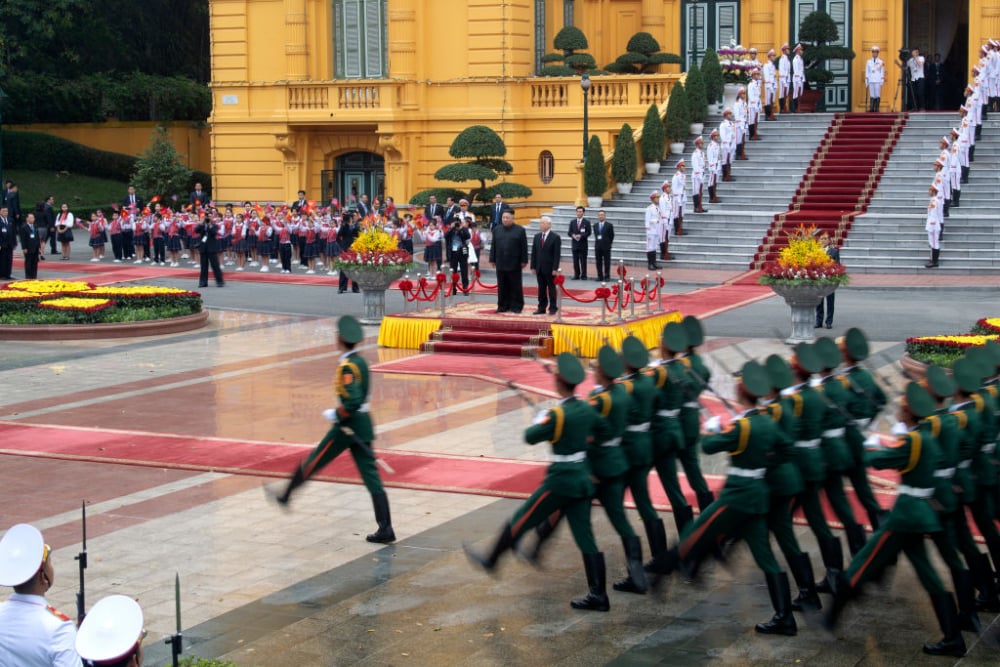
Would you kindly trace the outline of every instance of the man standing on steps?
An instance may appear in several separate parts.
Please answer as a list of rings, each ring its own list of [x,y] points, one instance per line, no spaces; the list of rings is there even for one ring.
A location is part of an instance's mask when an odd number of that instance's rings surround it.
[[[658,204],[660,197],[660,193],[654,191],[649,195],[650,202],[645,211],[645,226],[647,269],[654,272],[660,268],[656,263],[656,256],[657,250],[664,247],[661,244],[662,233],[660,209]]]
[[[674,232],[675,209],[672,191],[672,181],[664,181],[661,187],[661,193],[657,201],[660,228],[659,247],[661,258],[665,261],[669,259],[669,241]]]
[[[727,108],[723,113],[723,120],[720,125],[719,130],[719,136],[721,151],[721,161],[723,177],[723,181],[730,182],[734,180],[731,174],[732,163],[736,150],[737,132],[732,110]]]
[[[692,192],[695,208],[694,213],[703,213],[708,212],[703,208],[702,193],[705,179],[706,157],[703,147],[703,137],[700,136],[695,139],[695,148],[692,154]]]
[[[673,231],[678,236],[683,236],[682,226],[684,209],[686,202],[685,180],[686,166],[685,160],[681,159],[676,164],[676,170],[671,183],[671,188],[673,203],[673,212],[674,220]]]
[[[597,222],[594,227],[595,249],[595,262],[598,282],[605,282],[610,280],[611,249],[614,238],[614,228],[611,222],[606,221],[606,214],[603,209],[598,211]]]
[[[528,254],[526,234],[523,227],[514,223],[514,216],[512,211],[508,209],[502,215],[501,224],[493,229],[489,258],[489,262],[496,269],[498,303],[496,313],[521,313],[524,305],[524,298],[522,282],[522,270],[528,266]]]
[[[825,328],[831,329],[834,312],[835,294],[831,293],[823,299],[821,299],[815,310],[815,328],[821,328],[824,324],[824,300],[825,302]],[[828,256],[835,262],[840,263],[840,258],[839,249],[831,244],[831,240],[828,232],[823,232],[819,238]]]
[[[709,145],[706,151],[707,173],[707,186],[709,193],[711,203],[718,203],[717,192],[717,185],[718,177],[721,172],[721,162],[722,156],[721,147],[718,140],[719,136],[718,130],[713,130],[710,134],[710,140]]]
[[[804,50],[801,44],[797,44],[794,50],[794,55],[792,61],[792,95],[791,110],[794,114],[799,112],[799,101],[804,89],[805,77],[805,68],[802,54]]]
[[[930,200],[928,204],[925,226],[928,237],[928,241],[931,251],[931,259],[925,264],[925,268],[937,268],[939,265],[940,241],[940,234],[943,223],[943,217],[941,207],[937,200],[937,188],[932,184],[929,188],[929,192]]]
[[[786,102],[790,90],[791,78],[791,62],[789,58],[789,45],[786,43],[781,46],[781,55],[778,60],[778,80],[779,110],[781,114],[785,113],[786,107]]]
[[[547,309],[549,314],[555,314],[557,310],[557,299],[555,277],[558,270],[561,251],[561,240],[557,233],[551,231],[551,220],[547,215],[540,218],[540,231],[534,236],[530,262],[530,268],[536,275],[538,291],[538,305],[534,315],[543,315]]]
[[[773,107],[777,91],[777,74],[774,62],[775,58],[775,51],[772,49],[767,52],[766,61],[761,70],[764,89],[765,101],[764,111],[766,120],[770,121],[774,121]]]
[[[884,63],[879,56],[880,50],[880,46],[874,45],[871,50],[872,58],[866,62],[865,81],[869,95],[869,112],[878,112],[880,103],[881,89],[885,79],[885,70]]]
[[[591,222],[584,216],[585,208],[579,205],[576,209],[576,217],[570,222],[568,234],[571,240],[571,245],[573,264],[573,279],[587,280],[587,258],[588,240],[591,234]]]

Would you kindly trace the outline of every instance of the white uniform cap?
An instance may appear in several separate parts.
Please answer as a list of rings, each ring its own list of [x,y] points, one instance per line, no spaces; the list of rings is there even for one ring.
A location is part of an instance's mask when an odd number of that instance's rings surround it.
[[[782,45],[780,48],[782,50],[788,49],[789,48],[789,44],[787,42],[783,44]]]
[[[804,50],[804,49],[800,42],[798,45],[797,43],[795,47],[793,50],[797,51],[800,50]]]
[[[671,187],[671,182],[670,180],[666,180],[661,184],[661,189],[667,189]]]
[[[776,55],[776,53],[774,49],[770,49],[767,53],[768,56]]]
[[[682,165],[686,165],[686,163],[684,159],[680,159],[675,165],[675,168],[678,168],[682,166]]]
[[[650,199],[658,199],[660,195],[660,193],[656,191],[652,191],[650,195]]]
[[[45,555],[45,547],[42,535],[35,527],[27,524],[17,524],[9,529],[0,541],[0,585],[7,586],[18,586],[25,583],[35,575],[43,564]]]
[[[704,141],[703,136],[699,136],[694,140],[694,144],[695,143],[703,142]]]
[[[872,51],[880,51],[880,47],[876,45],[873,45],[871,48]]]
[[[133,599],[123,595],[111,595],[98,601],[86,616],[76,636],[76,651],[84,660],[99,661],[109,661],[123,658],[134,648],[141,638],[144,621],[142,611],[138,603]]]

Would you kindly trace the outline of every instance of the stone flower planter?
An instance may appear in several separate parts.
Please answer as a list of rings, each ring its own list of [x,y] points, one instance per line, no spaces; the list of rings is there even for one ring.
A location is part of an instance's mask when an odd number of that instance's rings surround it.
[[[359,266],[355,267],[346,267],[342,269],[349,279],[357,283],[363,293],[364,314],[360,320],[364,324],[379,324],[385,314],[385,293],[392,283],[404,275],[406,268],[402,267],[377,269],[369,267]]]
[[[815,338],[814,330],[815,314],[815,308],[823,298],[835,291],[838,286],[836,283],[792,284],[777,283],[768,285],[774,292],[783,298],[791,308],[791,336],[784,341],[789,345],[793,345],[803,342],[812,342]]]
[[[904,353],[900,359],[900,363],[907,377],[916,380],[920,380],[924,378],[926,374],[928,366],[927,364],[914,359],[908,353]]]

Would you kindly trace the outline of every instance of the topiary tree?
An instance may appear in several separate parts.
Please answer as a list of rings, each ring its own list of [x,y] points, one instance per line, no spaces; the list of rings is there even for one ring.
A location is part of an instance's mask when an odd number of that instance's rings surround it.
[[[475,125],[467,128],[457,135],[450,146],[449,155],[454,158],[471,158],[471,160],[443,166],[435,172],[434,179],[455,182],[478,181],[480,187],[472,188],[468,193],[468,199],[483,202],[491,201],[498,192],[506,199],[529,198],[533,192],[525,185],[504,181],[487,186],[487,181],[495,180],[512,172],[514,167],[503,158],[507,151],[505,144],[498,134],[490,128],[482,125]],[[466,193],[459,190],[422,190],[423,201],[416,201],[417,195],[410,199],[411,204],[426,203],[426,196],[440,192],[466,197]]]
[[[596,69],[596,62],[591,54],[577,52],[588,48],[588,42],[583,32],[575,26],[565,26],[555,36],[553,46],[563,53],[550,53],[543,56],[542,62],[547,64],[539,71],[539,76],[570,76]]]
[[[176,194],[183,194],[193,171],[181,162],[181,157],[170,140],[166,127],[160,126],[153,131],[150,147],[136,160],[136,169],[130,180],[138,190],[150,197],[157,195],[164,199]]]
[[[664,156],[664,129],[657,104],[653,103],[648,109],[643,123],[642,140],[642,158],[645,163],[658,163]]]
[[[724,90],[724,83],[722,71],[716,51],[712,49],[707,49],[701,65],[701,72],[703,76],[705,85],[706,97],[709,104],[715,104],[722,98]]]
[[[678,55],[670,53],[659,53],[660,46],[656,39],[648,32],[639,32],[631,37],[626,47],[626,53],[620,56],[612,63],[606,66],[605,70],[616,73],[629,74],[640,74],[657,73],[660,64],[679,64],[683,61]]]
[[[631,183],[635,181],[638,163],[637,155],[633,132],[629,124],[624,123],[616,140],[614,155],[612,159],[611,171],[613,180],[618,183]]]
[[[673,86],[668,102],[665,120],[665,134],[668,141],[674,143],[683,141],[688,137],[690,121],[688,113],[688,103],[683,83],[679,82]]]
[[[584,167],[584,190],[587,197],[602,197],[607,189],[608,185],[602,145],[598,136],[593,134],[589,142]]]
[[[707,117],[707,100],[704,77],[699,67],[693,67],[688,73],[684,85],[688,106],[688,114],[691,123],[703,123]]]
[[[799,39],[804,48],[803,57],[806,67],[806,78],[808,82],[813,83],[827,84],[833,81],[834,76],[832,71],[825,68],[826,60],[837,59],[852,60],[856,55],[849,47],[831,45],[830,42],[835,42],[839,40],[839,33],[836,23],[828,13],[821,11],[814,11],[804,18],[799,29]]]

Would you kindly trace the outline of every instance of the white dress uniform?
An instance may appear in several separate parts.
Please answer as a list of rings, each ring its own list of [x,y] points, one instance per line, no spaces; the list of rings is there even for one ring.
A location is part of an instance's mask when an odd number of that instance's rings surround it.
[[[790,89],[791,81],[791,63],[787,55],[783,52],[778,61],[778,70],[779,98],[782,100],[787,97]]]
[[[761,100],[761,81],[754,77],[749,83],[747,89],[747,96],[748,100],[747,109],[747,122],[748,126],[753,127],[759,122],[761,109],[762,105]]]
[[[661,218],[658,204],[651,201],[646,210],[645,215],[646,253],[655,253],[660,247],[662,229],[660,219]]]
[[[932,182],[937,191],[937,198],[943,214],[947,209],[944,204],[951,196],[949,179],[947,174],[943,168],[936,171]]]
[[[699,196],[702,194],[702,189],[705,183],[706,155],[704,150],[696,145],[691,157],[692,171],[691,169],[692,191],[692,195]]]
[[[733,110],[733,118],[736,130],[736,134],[734,142],[737,146],[743,143],[746,139],[748,120],[748,106],[743,96],[738,96],[734,103]]]
[[[880,100],[881,96],[881,89],[885,79],[885,69],[884,62],[877,55],[866,61],[865,80],[869,94],[871,107],[869,111],[877,111],[877,103],[873,100]]]
[[[736,137],[737,131],[734,121],[726,118],[725,117],[719,127],[719,135],[720,145],[722,153],[721,158],[721,164],[726,165],[731,164],[735,153],[736,145]]]
[[[797,52],[792,59],[792,94],[793,100],[797,100],[802,94],[804,88],[805,78],[805,71],[803,57]]]
[[[685,205],[686,205],[685,172],[678,168],[675,172],[672,178],[671,187],[674,218],[683,218]]]
[[[962,168],[959,147],[954,142],[948,150],[948,167],[951,189],[956,205],[959,205],[959,200],[961,188],[961,178]]]
[[[943,210],[938,200],[938,194],[936,193],[931,196],[928,204],[925,228],[927,232],[929,245],[932,250],[940,250],[940,238],[941,226],[943,223]]]
[[[75,623],[48,605],[44,597],[35,595],[23,595],[15,593],[0,608],[0,665],[15,667],[80,667],[82,662],[75,648],[76,632]]]
[[[661,191],[657,204],[659,219],[659,244],[669,240],[674,235],[674,228],[675,212],[672,193]]]
[[[769,57],[762,68],[762,80],[764,87],[765,101],[765,105],[769,106],[773,104],[777,91],[777,73],[773,62]]]
[[[711,138],[708,145],[706,152],[707,171],[706,176],[707,180],[706,185],[710,188],[714,188],[718,177],[721,173],[722,157],[722,153],[720,144],[715,138]]]

